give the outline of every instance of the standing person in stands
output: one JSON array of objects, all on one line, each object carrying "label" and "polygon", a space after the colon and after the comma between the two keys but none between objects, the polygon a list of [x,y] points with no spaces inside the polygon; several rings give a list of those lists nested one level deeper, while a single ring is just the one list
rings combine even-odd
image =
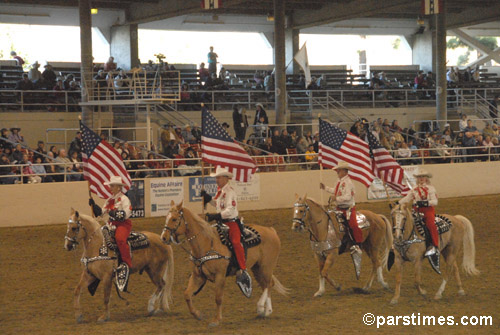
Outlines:
[{"label": "standing person in stands", "polygon": [[104,65],[104,71],[107,72],[113,71],[117,69],[117,65],[114,61],[114,57],[110,56],[108,60]]},{"label": "standing person in stands", "polygon": [[82,150],[82,135],[80,131],[77,131],[75,137],[70,144],[69,150],[68,151],[70,156],[72,156],[73,152],[76,152],[79,158]]},{"label": "standing person in stands", "polygon": [[29,80],[33,83],[36,88],[37,86],[37,88],[41,86],[41,82],[42,76],[41,72],[39,70],[40,65],[39,65],[38,61],[34,61],[36,62],[32,64],[32,68],[29,70],[28,75]]},{"label": "standing person in stands", "polygon": [[245,139],[246,134],[246,130],[248,126],[248,122],[246,114],[246,110],[243,108],[239,108],[236,104],[234,105],[233,106],[233,115],[232,113],[233,121],[233,126],[235,130],[235,136],[237,140],[241,142]]},{"label": "standing person in stands", "polygon": [[207,55],[208,61],[207,59],[208,65],[208,70],[210,74],[218,72],[217,71],[217,61],[218,55],[214,51],[213,52],[214,48],[213,46],[210,46],[210,51]]},{"label": "standing person in stands", "polygon": [[47,63],[44,67],[45,70],[42,72],[42,76],[43,86],[47,89],[51,89],[55,86],[57,77],[51,65]]},{"label": "standing person in stands", "polygon": [[253,124],[256,125],[259,121],[262,115],[264,118],[264,124],[269,124],[269,122],[267,114],[263,107],[264,106],[260,103],[257,103],[256,106],[256,112],[254,122]]},{"label": "standing person in stands", "polygon": [[19,57],[15,51],[11,51],[10,54],[15,61],[16,59],[17,65],[22,67],[25,63],[25,62],[20,56]]},{"label": "standing person in stands", "polygon": [[202,62],[198,70],[198,74],[201,82],[204,83],[207,81],[210,75],[210,74],[208,70],[205,66],[205,63]]}]

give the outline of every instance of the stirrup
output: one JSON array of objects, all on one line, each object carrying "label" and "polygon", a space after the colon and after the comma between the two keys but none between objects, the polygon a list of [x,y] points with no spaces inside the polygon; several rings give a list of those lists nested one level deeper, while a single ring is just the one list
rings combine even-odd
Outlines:
[{"label": "stirrup", "polygon": [[436,252],[428,256],[427,257],[431,266],[435,272],[441,275],[440,266],[440,254],[439,250],[436,250]]},{"label": "stirrup", "polygon": [[126,292],[127,290],[128,283],[130,271],[129,267],[126,263],[122,263],[116,268],[115,273],[115,275],[116,285],[120,292]]},{"label": "stirrup", "polygon": [[434,255],[438,252],[438,249],[434,246],[430,247],[425,253],[424,256],[426,257]]},{"label": "stirrup", "polygon": [[244,295],[248,298],[250,298],[252,293],[252,280],[247,271],[243,270],[241,273],[236,276],[236,282],[238,286]]},{"label": "stirrup", "polygon": [[351,257],[353,261],[355,272],[357,280],[359,280],[361,268],[362,252],[359,246],[358,245],[354,245],[350,248],[351,252]]}]

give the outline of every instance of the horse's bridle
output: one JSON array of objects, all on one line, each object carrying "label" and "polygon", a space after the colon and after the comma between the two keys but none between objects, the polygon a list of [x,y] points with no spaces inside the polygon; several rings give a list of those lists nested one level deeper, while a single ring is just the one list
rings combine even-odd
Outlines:
[{"label": "horse's bridle", "polygon": [[68,219],[70,220],[68,221],[70,224],[75,223],[77,224],[76,232],[75,237],[72,238],[68,236],[69,229],[67,232],[64,238],[68,241],[72,243],[74,245],[78,245],[79,243],[77,240],[77,238],[80,232],[80,228],[86,229],[82,227],[81,222],[80,220],[73,221],[72,219]]},{"label": "horse's bridle", "polygon": [[[175,227],[176,228],[172,228],[168,227],[168,223],[166,223],[164,227],[163,232],[168,231],[170,232],[170,237],[169,241],[164,242],[168,244],[170,243],[174,243],[175,245],[179,245],[185,242],[188,242],[192,240],[197,236],[193,235],[192,237],[185,239],[181,241],[180,242],[176,241],[177,237],[176,233],[180,226],[181,226],[182,222],[184,222],[184,224],[187,228],[187,223],[184,217],[183,212],[181,209],[179,212],[179,217],[178,219],[179,221]],[[175,233],[175,239],[173,237]]]},{"label": "horse's bridle", "polygon": [[293,223],[298,223],[300,228],[305,228],[306,224],[304,220],[307,214],[307,213],[310,209],[309,205],[304,201],[304,203],[298,203],[298,202],[294,204],[294,207],[297,213],[298,209],[296,208],[300,208],[304,207],[305,209],[303,212],[302,217],[300,218],[295,218],[295,216],[292,220]]},{"label": "horse's bridle", "polygon": [[[398,210],[394,210],[391,214],[391,215],[396,214],[396,216],[400,216],[399,215],[403,216],[403,217],[402,221],[406,221],[406,216],[403,212],[403,210],[399,209]],[[402,224],[402,227],[398,227],[398,225],[394,225],[393,230],[393,231],[400,230],[402,236],[404,236],[404,232],[406,224]]]}]

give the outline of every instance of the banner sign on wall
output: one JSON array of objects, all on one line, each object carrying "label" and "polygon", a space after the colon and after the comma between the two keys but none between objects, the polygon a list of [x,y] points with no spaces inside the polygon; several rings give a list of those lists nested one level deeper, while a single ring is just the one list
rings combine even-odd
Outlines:
[{"label": "banner sign on wall", "polygon": [[183,178],[164,178],[160,179],[150,179],[150,196],[151,212],[151,216],[166,216],[170,208],[170,204],[172,200],[177,204],[181,202],[184,198],[183,189],[184,189],[183,182]]},{"label": "banner sign on wall", "polygon": [[[373,182],[367,190],[368,194],[367,195],[367,200],[374,200],[387,199],[387,195],[386,191],[382,182],[379,178],[375,178]],[[407,184],[408,181],[412,188],[416,185],[416,180],[413,174],[418,171],[418,166],[410,165],[412,166],[401,166],[405,172],[405,179],[404,183]],[[387,187],[389,195],[391,199],[396,198],[400,198],[401,195],[389,187]]]},{"label": "banner sign on wall", "polygon": [[[258,174],[254,174],[250,182],[242,182],[230,181],[231,185],[237,193],[237,201],[252,201],[260,199],[260,177]],[[189,180],[189,202],[197,202],[201,201],[202,177],[190,177]],[[217,186],[214,177],[204,177],[204,188],[210,196],[214,196],[217,192]]]},{"label": "banner sign on wall", "polygon": [[126,195],[129,199],[131,203],[132,207],[132,211],[131,218],[145,217],[144,204],[144,180],[133,180],[130,188]]}]

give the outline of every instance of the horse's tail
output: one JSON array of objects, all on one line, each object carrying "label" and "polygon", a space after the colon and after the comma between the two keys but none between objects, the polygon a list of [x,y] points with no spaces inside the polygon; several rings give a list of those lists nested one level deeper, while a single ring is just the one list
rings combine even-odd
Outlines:
[{"label": "horse's tail", "polygon": [[480,271],[476,268],[475,263],[475,251],[474,234],[474,230],[471,222],[465,217],[460,215],[456,215],[455,217],[460,220],[464,224],[465,230],[463,238],[463,263],[462,265],[465,272],[470,275],[479,275]]},{"label": "horse's tail", "polygon": [[273,287],[278,293],[284,296],[288,296],[290,292],[290,289],[282,285],[275,275],[272,276],[272,281]]},{"label": "horse's tail", "polygon": [[161,300],[161,306],[164,311],[170,310],[169,304],[173,302],[172,295],[172,290],[174,279],[174,257],[172,248],[169,246],[166,247],[168,257],[166,266],[162,278],[164,282],[163,288],[160,294]]},{"label": "horse's tail", "polygon": [[385,224],[385,239],[386,247],[383,254],[382,259],[382,267],[387,269],[388,256],[393,244],[392,225],[390,221],[383,215],[378,214],[381,217]]}]

